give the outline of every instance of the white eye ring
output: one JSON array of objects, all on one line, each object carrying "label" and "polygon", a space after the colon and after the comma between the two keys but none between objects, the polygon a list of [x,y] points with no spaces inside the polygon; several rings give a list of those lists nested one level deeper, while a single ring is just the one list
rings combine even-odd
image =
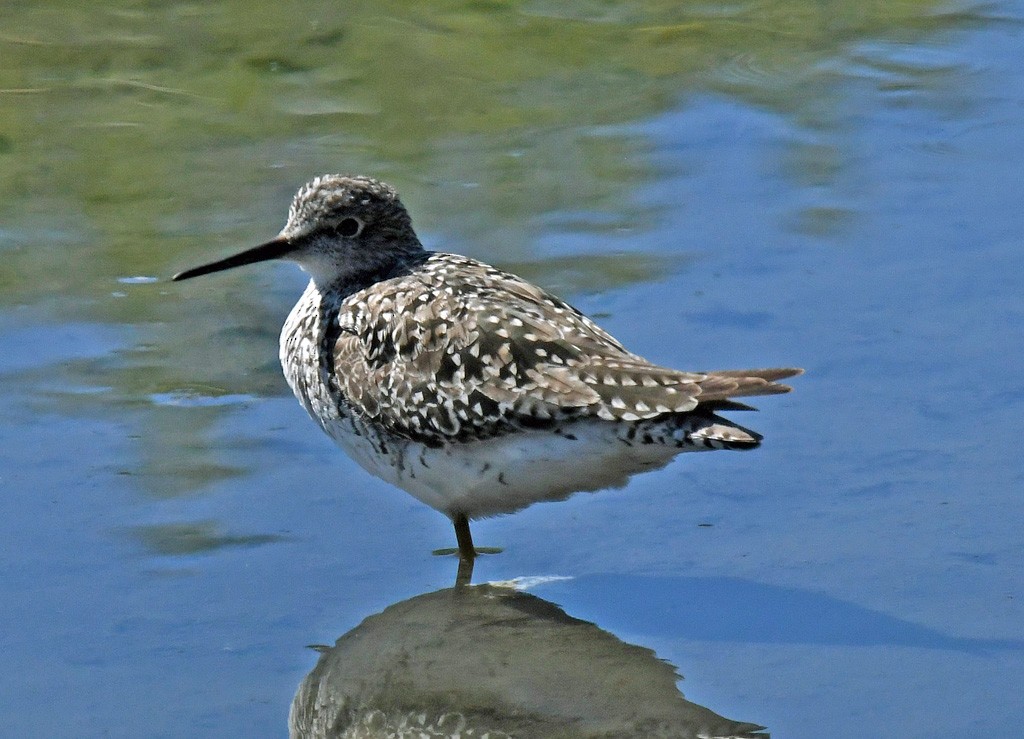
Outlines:
[{"label": "white eye ring", "polygon": [[352,238],[358,236],[362,231],[365,224],[360,219],[352,217],[344,217],[333,229],[335,233],[339,236],[347,238]]}]

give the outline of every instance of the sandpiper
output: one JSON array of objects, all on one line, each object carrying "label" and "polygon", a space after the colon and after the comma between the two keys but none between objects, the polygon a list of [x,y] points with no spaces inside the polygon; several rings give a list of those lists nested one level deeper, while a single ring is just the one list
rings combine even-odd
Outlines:
[{"label": "sandpiper", "polygon": [[763,437],[715,414],[721,411],[752,409],[731,398],[784,393],[792,389],[776,381],[802,372],[792,368],[686,372],[658,366],[633,353],[572,306],[523,279],[464,256],[425,251],[395,190],[385,183],[363,176],[321,175],[301,187],[292,201],[286,225],[273,240],[241,253],[179,273],[174,281],[275,258],[294,261],[312,277],[285,324],[280,339],[280,358],[289,386],[311,417],[364,469],[413,495],[453,520],[461,560],[471,564],[476,554],[468,523],[472,519],[514,512],[536,502],[561,500],[576,492],[620,486],[634,473],[661,468],[680,452],[756,448]]}]

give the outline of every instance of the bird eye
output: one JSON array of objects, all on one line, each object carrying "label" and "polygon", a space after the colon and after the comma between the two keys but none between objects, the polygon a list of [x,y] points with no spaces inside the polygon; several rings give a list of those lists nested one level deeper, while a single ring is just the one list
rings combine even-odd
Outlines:
[{"label": "bird eye", "polygon": [[363,230],[363,223],[355,218],[345,218],[339,222],[335,228],[335,232],[340,236],[345,237],[352,237],[357,235]]}]

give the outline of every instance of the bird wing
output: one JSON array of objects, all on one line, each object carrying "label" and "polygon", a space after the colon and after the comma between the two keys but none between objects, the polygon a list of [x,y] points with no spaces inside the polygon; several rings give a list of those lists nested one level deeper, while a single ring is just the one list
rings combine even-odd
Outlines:
[{"label": "bird wing", "polygon": [[773,381],[797,373],[791,369],[709,373],[683,372],[655,365],[632,353],[575,308],[522,279],[462,256],[435,254],[409,274],[379,283],[346,299],[340,309],[334,359],[339,392],[357,413],[395,433],[427,442],[479,438],[586,417],[615,421],[635,421],[694,410],[701,402],[728,404],[728,397],[786,392],[790,389]]}]

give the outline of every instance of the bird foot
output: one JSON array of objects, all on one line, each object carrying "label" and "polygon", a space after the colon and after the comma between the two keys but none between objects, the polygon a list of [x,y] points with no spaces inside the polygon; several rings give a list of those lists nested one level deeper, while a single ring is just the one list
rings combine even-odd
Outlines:
[{"label": "bird foot", "polygon": [[[494,554],[502,553],[505,549],[498,547],[475,547],[474,550],[477,555]],[[452,548],[444,548],[432,550],[432,555],[441,556],[460,555],[460,550],[456,547]]]}]

